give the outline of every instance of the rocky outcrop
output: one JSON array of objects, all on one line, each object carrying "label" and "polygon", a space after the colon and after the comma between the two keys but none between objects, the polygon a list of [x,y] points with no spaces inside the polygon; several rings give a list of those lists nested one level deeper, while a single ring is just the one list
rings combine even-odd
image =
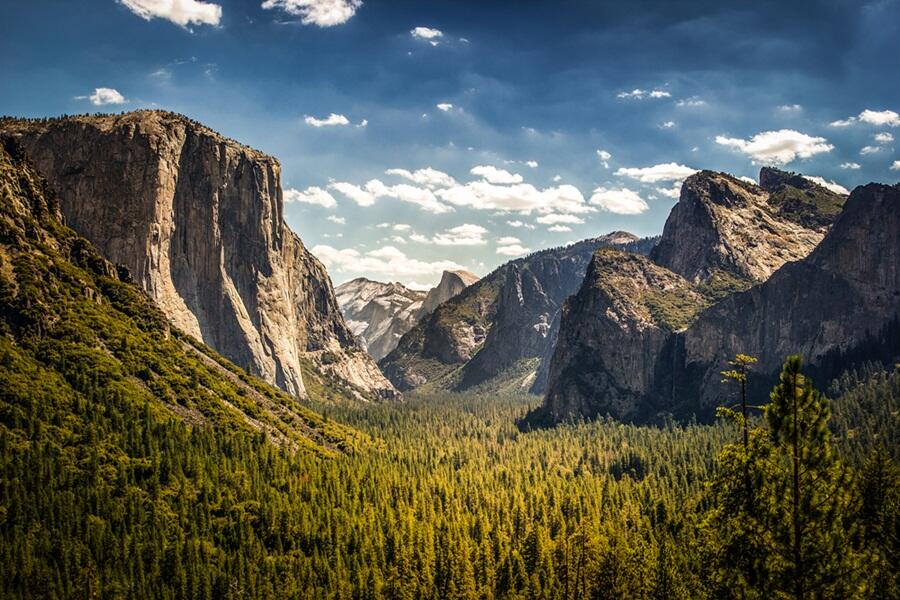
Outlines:
[{"label": "rocky outcrop", "polygon": [[456,270],[448,271],[444,270],[439,285],[429,290],[416,316],[416,320],[420,320],[425,317],[431,314],[439,305],[462,292],[465,288],[477,282],[479,278],[475,275],[465,270]]},{"label": "rocky outcrop", "polygon": [[439,307],[403,337],[395,350],[379,363],[391,381],[401,390],[414,388],[430,382],[449,389],[462,390],[491,381],[524,359],[539,359],[549,354],[548,348],[554,342],[552,324],[565,299],[579,288],[592,254],[597,248],[615,246],[647,251],[654,240],[647,242],[622,232],[615,232],[606,236],[587,240],[565,247],[546,250],[505,264]]},{"label": "rocky outcrop", "polygon": [[391,397],[397,393],[359,346],[342,318],[326,270],[283,221],[280,167],[275,159],[224,137],[182,116],[158,111],[141,111],[120,115],[73,117],[50,120],[6,120],[0,123],[0,134],[16,137],[57,192],[66,223],[94,243],[109,260],[125,266],[177,327],[209,345],[228,358],[296,396],[305,395],[300,363],[307,360],[343,379],[365,398]]},{"label": "rocky outcrop", "polygon": [[[710,293],[709,281],[694,282],[642,260],[599,253],[578,295],[571,299],[562,315],[559,338],[551,367],[549,390],[544,403],[526,422],[535,423],[557,422],[563,419],[609,415],[625,420],[654,421],[665,415],[709,420],[726,396],[720,373],[729,358],[740,352],[758,357],[751,393],[761,395],[770,387],[785,356],[800,352],[816,378],[822,383],[867,359],[889,363],[900,358],[900,211],[900,187],[872,184],[855,190],[821,243],[803,259],[785,263],[764,282],[722,298]],[[759,266],[768,264],[764,257],[753,260],[737,259],[725,265]],[[668,249],[669,257],[691,257],[685,249]],[[695,240],[716,240],[697,231]],[[706,257],[728,256],[707,250]],[[703,273],[703,269],[692,269],[687,274]],[[705,256],[701,247],[692,256]]]},{"label": "rocky outcrop", "polygon": [[369,354],[378,361],[395,348],[401,336],[414,326],[426,296],[426,292],[411,290],[399,283],[383,283],[369,280],[365,278],[357,278],[336,287],[335,291],[338,303],[349,327]]},{"label": "rocky outcrop", "polygon": [[655,364],[667,343],[670,333],[682,328],[707,302],[689,281],[641,256],[605,248],[595,253],[581,289],[567,301],[563,310],[557,347],[550,365],[549,386],[541,412],[533,418],[539,421],[558,421],[571,418],[590,418],[600,415],[609,415],[620,420],[630,420],[639,416],[642,399],[654,385]]},{"label": "rocky outcrop", "polygon": [[[696,283],[711,282],[715,285],[738,287],[738,282],[755,283],[764,281],[786,262],[799,260],[807,255],[821,240],[845,198],[801,177],[771,169],[763,169],[761,176],[762,187],[738,179],[726,174],[704,171],[692,175],[683,184],[679,201],[673,208],[666,222],[660,242],[650,256],[656,263]],[[808,217],[802,219],[789,198],[806,198],[805,210]]]}]

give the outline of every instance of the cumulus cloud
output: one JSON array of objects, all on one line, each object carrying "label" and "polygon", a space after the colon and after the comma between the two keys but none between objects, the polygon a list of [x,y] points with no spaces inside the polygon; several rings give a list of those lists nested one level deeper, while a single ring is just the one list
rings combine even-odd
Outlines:
[{"label": "cumulus cloud", "polygon": [[345,126],[350,124],[348,118],[341,114],[331,113],[325,118],[321,119],[311,116],[305,116],[304,121],[306,124],[317,128],[333,126]]},{"label": "cumulus cloud", "polygon": [[303,24],[308,25],[312,24],[321,27],[331,27],[345,23],[354,16],[356,12],[362,4],[362,0],[265,0],[260,7],[264,9],[276,9],[281,10],[290,15],[300,17]]},{"label": "cumulus cloud", "polygon": [[572,185],[565,185],[539,190],[532,185],[524,183],[506,186],[497,185],[484,181],[475,181],[435,192],[441,199],[457,206],[465,206],[482,210],[497,210],[529,214],[533,211],[544,213],[556,212],[569,213],[584,213],[596,210],[586,204],[580,191]]},{"label": "cumulus cloud", "polygon": [[607,151],[599,148],[596,152],[597,156],[604,168],[609,168],[609,161],[612,157],[611,153]]},{"label": "cumulus cloud", "polygon": [[366,252],[361,252],[352,248],[339,249],[326,245],[317,245],[312,248],[312,253],[318,257],[330,270],[345,273],[368,273],[380,275],[393,280],[409,278],[438,277],[446,270],[464,269],[463,265],[447,260],[429,262],[411,258],[394,246],[387,246]]},{"label": "cumulus cloud", "polygon": [[373,178],[362,187],[346,182],[333,182],[328,186],[341,193],[361,206],[365,207],[372,206],[377,199],[384,197],[393,198],[405,202],[417,205],[424,210],[437,214],[452,212],[452,208],[441,203],[430,189],[421,188],[406,184],[388,186],[379,180]]},{"label": "cumulus cloud", "polygon": [[537,218],[536,221],[541,224],[551,225],[564,224],[583,224],[585,220],[577,216],[569,214],[547,214]]},{"label": "cumulus cloud", "polygon": [[671,121],[666,121],[661,124],[660,127],[666,129],[674,128],[676,124],[675,122],[670,120]]},{"label": "cumulus cloud", "polygon": [[115,89],[102,87],[100,88],[95,88],[94,92],[87,96],[77,96],[76,99],[81,100],[88,99],[94,106],[101,106],[113,104],[123,104],[127,102],[124,96]]},{"label": "cumulus cloud", "polygon": [[535,226],[524,222],[520,220],[510,220],[505,222],[507,225],[514,228],[535,229]]},{"label": "cumulus cloud", "polygon": [[787,164],[798,158],[808,158],[814,155],[831,151],[834,147],[825,138],[812,136],[790,129],[777,130],[758,133],[748,140],[721,136],[715,138],[716,143],[736,149],[751,157],[754,161],[781,164]]},{"label": "cumulus cloud", "polygon": [[521,256],[529,253],[532,250],[522,245],[520,239],[510,236],[500,238],[496,241],[497,245],[496,252],[498,255],[511,256]]},{"label": "cumulus cloud", "polygon": [[528,167],[533,168],[537,168],[539,165],[538,161],[534,160],[528,160],[524,162]]},{"label": "cumulus cloud", "polygon": [[417,184],[426,186],[432,189],[439,187],[450,187],[456,184],[455,179],[447,173],[428,167],[411,171],[399,168],[389,169],[384,172],[389,175],[396,175],[412,181]]},{"label": "cumulus cloud", "polygon": [[819,176],[804,176],[804,178],[817,184],[831,191],[839,194],[848,195],[849,191],[848,189],[834,181],[829,181]]},{"label": "cumulus cloud", "polygon": [[340,217],[333,215],[327,216],[327,220],[336,224],[342,225],[346,224],[346,220],[344,217]]},{"label": "cumulus cloud", "polygon": [[329,188],[336,190],[362,207],[372,206],[376,199],[375,195],[359,186],[345,182],[333,182],[329,184]]},{"label": "cumulus cloud", "polygon": [[900,114],[894,111],[890,110],[875,111],[870,109],[866,109],[857,116],[851,116],[845,119],[834,121],[829,124],[833,127],[847,127],[855,123],[860,122],[878,126],[886,126],[895,127],[900,126]]},{"label": "cumulus cloud", "polygon": [[650,209],[647,203],[642,199],[638,193],[626,188],[616,189],[608,189],[603,187],[599,187],[594,190],[589,203],[598,206],[602,210],[622,215],[633,215],[640,214]]},{"label": "cumulus cloud", "polygon": [[148,21],[154,18],[162,18],[185,28],[191,25],[210,25],[215,26],[219,25],[222,14],[222,7],[217,4],[195,0],[119,0],[119,2],[135,14]]},{"label": "cumulus cloud", "polygon": [[786,113],[797,112],[802,111],[803,107],[799,104],[788,104],[784,105],[778,106],[778,110],[782,112],[788,112]]},{"label": "cumulus cloud", "polygon": [[894,160],[890,168],[892,170],[900,170],[900,160]]},{"label": "cumulus cloud", "polygon": [[550,227],[549,226],[548,231],[555,232],[571,232],[572,228],[568,226],[564,225],[554,225]]},{"label": "cumulus cloud", "polygon": [[697,170],[689,167],[672,162],[641,168],[620,168],[615,171],[616,176],[626,177],[637,180],[643,183],[657,183],[665,181],[682,181],[691,175],[697,172]]},{"label": "cumulus cloud", "polygon": [[857,170],[861,168],[861,166],[859,163],[851,162],[846,162],[839,165],[843,169]]},{"label": "cumulus cloud", "polygon": [[326,190],[316,186],[312,186],[302,191],[291,188],[285,189],[283,193],[284,202],[289,203],[295,202],[322,206],[326,208],[333,208],[337,206],[335,198]]},{"label": "cumulus cloud", "polygon": [[443,37],[443,32],[437,29],[422,26],[418,26],[411,30],[410,33],[414,38],[433,41]]},{"label": "cumulus cloud", "polygon": [[669,188],[659,187],[655,188],[656,192],[664,196],[674,199],[678,199],[680,197],[681,183],[677,181],[673,186]]},{"label": "cumulus cloud", "polygon": [[435,107],[444,112],[447,112],[453,109],[454,105],[451,103],[438,103]]},{"label": "cumulus cloud", "polygon": [[496,240],[497,245],[506,245],[519,244],[522,242],[519,238],[512,236],[504,236],[506,237],[501,237]]},{"label": "cumulus cloud", "polygon": [[410,235],[410,239],[416,242],[426,244],[432,244],[442,246],[475,246],[484,245],[488,242],[484,237],[488,230],[478,225],[472,224],[462,224],[439,233],[430,238],[420,234],[414,234]]},{"label": "cumulus cloud", "polygon": [[617,97],[621,99],[634,99],[641,100],[647,98],[652,98],[654,99],[671,97],[671,93],[664,90],[654,89],[649,91],[640,89],[635,89],[629,92],[621,92],[617,94]]},{"label": "cumulus cloud", "polygon": [[876,133],[873,137],[877,143],[884,144],[889,143],[894,141],[894,138],[892,134],[888,132],[882,132]]},{"label": "cumulus cloud", "polygon": [[486,181],[493,184],[516,184],[523,182],[523,177],[518,174],[513,174],[505,170],[488,165],[481,165],[472,168],[470,171],[471,174],[482,178]]},{"label": "cumulus cloud", "polygon": [[867,155],[876,153],[881,152],[882,148],[878,146],[867,145],[860,149],[860,155]]}]

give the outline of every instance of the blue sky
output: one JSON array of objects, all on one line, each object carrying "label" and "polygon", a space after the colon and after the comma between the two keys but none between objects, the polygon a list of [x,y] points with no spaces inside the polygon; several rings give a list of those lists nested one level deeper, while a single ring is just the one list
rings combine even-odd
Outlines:
[{"label": "blue sky", "polygon": [[481,275],[516,255],[620,229],[646,236],[660,232],[681,180],[694,169],[707,168],[755,178],[761,164],[773,164],[851,187],[871,181],[897,182],[900,172],[900,0],[767,2],[711,1],[436,2],[391,0],[31,0],[7,3],[0,27],[0,114],[34,116],[158,107],[181,112],[281,160],[288,223],[328,266],[336,284],[359,275],[423,286],[436,283],[443,268],[464,267]]}]

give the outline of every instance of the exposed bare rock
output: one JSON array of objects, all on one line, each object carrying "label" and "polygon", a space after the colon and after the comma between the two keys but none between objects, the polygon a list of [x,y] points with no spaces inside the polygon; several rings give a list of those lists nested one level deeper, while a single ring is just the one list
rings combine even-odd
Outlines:
[{"label": "exposed bare rock", "polygon": [[422,304],[416,317],[417,320],[420,320],[433,312],[439,305],[462,292],[465,288],[477,282],[479,278],[475,275],[465,270],[456,270],[448,271],[444,270],[440,283],[429,291]]},{"label": "exposed bare rock", "polygon": [[684,181],[679,202],[674,206],[665,225],[662,237],[651,256],[655,262],[696,283],[735,278],[748,284],[764,281],[786,262],[803,259],[821,240],[845,198],[800,177],[764,168],[760,179],[767,187],[763,188],[722,173],[701,170]]},{"label": "exposed bare rock", "polygon": [[356,278],[335,288],[338,303],[347,323],[362,345],[373,358],[380,360],[395,348],[400,338],[415,324],[426,293],[409,289],[399,283],[383,283],[369,280],[365,278]]},{"label": "exposed bare rock", "polygon": [[280,170],[277,160],[226,138],[182,116],[158,111],[141,111],[119,115],[73,117],[50,120],[6,120],[0,124],[0,133],[16,136],[57,193],[68,224],[99,247],[107,258],[128,268],[135,282],[145,289],[177,327],[203,341],[230,359],[298,397],[304,394],[300,359],[328,357],[323,368],[343,377],[361,394],[371,398],[392,396],[396,393],[356,342],[340,314],[326,269],[284,223]]},{"label": "exposed bare rock", "polygon": [[554,339],[552,324],[565,299],[579,288],[592,253],[598,248],[611,246],[630,247],[647,252],[655,240],[644,241],[624,232],[614,232],[606,236],[587,240],[565,247],[546,250],[507,263],[440,306],[402,338],[397,348],[381,361],[380,365],[387,376],[401,391],[435,382],[445,388],[461,390],[491,381],[522,360],[547,356]]}]

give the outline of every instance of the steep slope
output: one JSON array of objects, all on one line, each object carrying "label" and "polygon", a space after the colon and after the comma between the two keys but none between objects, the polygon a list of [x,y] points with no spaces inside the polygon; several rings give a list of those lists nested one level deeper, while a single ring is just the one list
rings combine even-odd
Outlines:
[{"label": "steep slope", "polygon": [[404,390],[430,383],[453,389],[464,389],[490,381],[525,360],[533,361],[532,372],[553,341],[552,323],[564,300],[579,288],[593,252],[600,247],[617,246],[648,250],[649,242],[644,242],[630,234],[615,232],[609,235],[576,243],[566,247],[546,250],[507,263],[440,306],[403,337],[395,350],[379,363],[383,371],[398,388]]},{"label": "steep slope", "polygon": [[21,149],[7,142],[0,149],[0,339],[0,399],[3,433],[18,439],[17,423],[27,414],[58,415],[58,423],[70,423],[85,411],[144,412],[158,422],[178,421],[249,436],[259,433],[288,449],[305,449],[326,455],[340,449],[351,450],[359,435],[346,428],[328,423],[321,416],[300,405],[297,400],[251,376],[169,324],[165,316],[136,285],[128,282],[127,273],[103,259],[91,244],[60,223],[59,206],[45,182],[27,162]]},{"label": "steep slope", "polygon": [[479,278],[475,275],[467,271],[461,270],[454,270],[452,271],[444,271],[439,284],[428,292],[416,316],[417,321],[431,314],[439,305],[462,292],[465,288],[477,282]]},{"label": "steep slope", "polygon": [[766,167],[759,178],[765,187],[756,186],[723,173],[702,171],[691,176],[683,184],[679,201],[673,208],[666,222],[660,242],[650,256],[656,263],[696,283],[708,283],[729,292],[763,281],[786,262],[798,260],[806,256],[821,240],[846,198],[799,176]]},{"label": "steep slope", "polygon": [[[724,402],[728,391],[722,386],[720,373],[729,358],[740,352],[760,358],[751,392],[764,393],[786,355],[799,352],[822,381],[868,359],[891,363],[900,357],[900,217],[900,186],[870,185],[855,189],[823,241],[804,259],[784,264],[767,281],[720,299],[706,282],[687,287],[657,306],[676,316],[669,327],[648,327],[645,320],[612,309],[608,281],[620,281],[618,289],[627,290],[629,283],[595,269],[563,315],[560,337],[551,366],[550,386],[544,405],[529,418],[531,423],[554,422],[568,418],[610,415],[623,419],[645,421],[667,414],[682,418],[712,419],[714,406]],[[643,274],[637,278],[656,288],[655,294],[667,289],[664,281],[652,282]],[[648,290],[637,296],[631,291],[626,296],[641,298],[647,306]],[[614,268],[623,269],[621,258]]]},{"label": "steep slope", "polygon": [[121,115],[73,117],[49,120],[6,120],[0,123],[0,134],[15,136],[57,193],[66,223],[98,247],[106,258],[125,267],[178,328],[212,346],[229,359],[296,396],[305,395],[301,364],[307,359],[319,364],[320,368],[352,385],[362,397],[392,397],[396,392],[356,342],[340,314],[326,270],[284,223],[280,167],[275,159],[226,138],[182,116],[158,111],[140,111]]},{"label": "steep slope", "polygon": [[427,293],[408,289],[400,283],[383,283],[359,278],[347,282],[335,288],[336,297],[343,315],[351,330],[366,350],[374,359],[379,360],[388,354],[397,344],[398,340],[418,321],[417,317]]}]

